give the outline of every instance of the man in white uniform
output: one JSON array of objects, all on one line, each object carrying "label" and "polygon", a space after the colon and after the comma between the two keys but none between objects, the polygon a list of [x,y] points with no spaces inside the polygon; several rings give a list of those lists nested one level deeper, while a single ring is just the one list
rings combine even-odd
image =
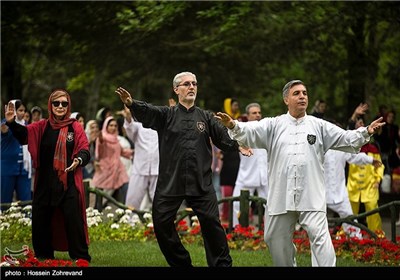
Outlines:
[{"label": "man in white uniform", "polygon": [[[247,189],[252,196],[256,190],[259,197],[267,199],[268,179],[267,173],[268,169],[267,156],[267,151],[264,149],[253,149],[253,155],[250,157],[244,156],[240,153],[240,164],[237,178],[235,184],[233,196],[240,196],[241,189]],[[246,112],[248,121],[259,121],[262,117],[260,104],[256,103],[252,103],[246,106]],[[239,223],[238,218],[240,214],[240,202],[233,202],[233,228]]]},{"label": "man in white uniform", "polygon": [[[336,266],[336,256],[329,231],[326,213],[326,196],[323,166],[325,152],[331,149],[335,149],[356,154],[363,145],[369,141],[372,134],[385,124],[381,118],[374,121],[367,127],[347,131],[329,122],[306,114],[308,103],[307,89],[301,80],[294,80],[287,83],[283,89],[283,99],[288,108],[288,112],[277,117],[265,118],[257,122],[237,122],[224,113],[218,112],[216,118],[228,128],[230,136],[242,145],[252,148],[265,148],[268,153],[268,169],[269,186],[266,211],[264,236],[272,257],[275,266],[296,266],[296,248],[292,241],[297,221],[307,232],[310,242],[312,261],[312,266]],[[250,154],[251,150],[246,153]]]},{"label": "man in white uniform", "polygon": [[[324,168],[324,174],[326,190],[326,195],[327,207],[338,214],[342,218],[353,215],[353,213],[349,199],[346,184],[345,167],[347,162],[350,164],[355,164],[359,165],[372,164],[375,166],[379,166],[383,163],[364,153],[353,154],[334,150],[328,150],[325,155]],[[342,226],[344,231],[348,236],[362,239],[362,235],[359,228],[343,222]]]},{"label": "man in white uniform", "polygon": [[145,210],[149,210],[149,209],[141,209],[141,207],[148,208],[150,205],[141,204],[143,200],[146,201],[146,196],[148,196],[151,202],[153,201],[158,175],[159,160],[158,141],[158,135],[156,131],[148,128],[144,128],[140,122],[136,122],[132,120],[132,117],[129,109],[125,107],[124,114],[125,119],[124,126],[127,136],[134,144],[135,150],[133,162],[125,204],[130,207],[134,207],[136,209]]}]

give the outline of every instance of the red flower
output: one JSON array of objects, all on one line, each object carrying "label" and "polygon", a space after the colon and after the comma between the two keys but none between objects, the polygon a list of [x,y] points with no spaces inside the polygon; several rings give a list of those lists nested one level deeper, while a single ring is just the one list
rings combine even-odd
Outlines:
[{"label": "red flower", "polygon": [[76,261],[76,265],[79,267],[87,267],[89,266],[89,262],[87,260],[83,259],[79,259]]}]

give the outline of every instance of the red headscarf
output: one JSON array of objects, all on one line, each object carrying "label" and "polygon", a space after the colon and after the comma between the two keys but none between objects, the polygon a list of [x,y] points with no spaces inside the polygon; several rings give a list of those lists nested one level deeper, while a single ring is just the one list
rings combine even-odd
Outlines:
[{"label": "red headscarf", "polygon": [[[62,183],[65,191],[67,188],[67,172],[65,172],[67,165],[67,158],[66,141],[68,130],[68,126],[73,123],[75,119],[70,118],[71,110],[71,102],[70,95],[64,90],[58,89],[53,91],[48,100],[48,104],[49,120],[50,124],[53,129],[58,129],[60,130],[58,139],[56,145],[54,157],[54,168],[57,172],[59,178]],[[62,119],[57,119],[53,113],[52,106],[52,101],[61,96],[66,96],[69,104],[67,108],[67,112]]]}]

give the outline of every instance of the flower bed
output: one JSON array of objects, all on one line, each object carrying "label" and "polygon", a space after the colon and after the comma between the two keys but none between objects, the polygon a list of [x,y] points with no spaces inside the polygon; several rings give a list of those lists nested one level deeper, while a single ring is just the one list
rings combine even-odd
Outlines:
[{"label": "flower bed", "polygon": [[[137,215],[128,210],[118,209],[114,211],[111,207],[106,207],[102,213],[92,208],[87,208],[87,218],[89,234],[91,241],[114,240],[118,241],[135,240],[143,242],[155,239],[151,214],[145,214],[144,218],[146,222],[142,222]],[[397,245],[383,237],[376,239],[372,239],[364,232],[364,239],[350,238],[340,231],[336,234],[332,234],[332,239],[337,256],[350,257],[361,262],[380,265],[400,266],[400,238],[397,236]],[[2,243],[9,243],[13,242],[31,243],[31,206],[21,207],[15,205],[0,215],[0,227]],[[234,250],[257,250],[268,249],[263,239],[263,230],[256,230],[253,226],[245,227],[238,225],[233,231],[227,234],[227,239],[229,247]],[[16,263],[8,253],[2,256],[2,265],[27,266],[87,266],[87,263],[58,260],[49,260],[39,261],[33,257],[33,251],[21,251]],[[177,225],[177,229],[184,244],[203,244],[200,225],[196,216],[181,220]],[[310,246],[306,231],[296,231],[293,241],[297,248],[298,253],[310,253]]]}]

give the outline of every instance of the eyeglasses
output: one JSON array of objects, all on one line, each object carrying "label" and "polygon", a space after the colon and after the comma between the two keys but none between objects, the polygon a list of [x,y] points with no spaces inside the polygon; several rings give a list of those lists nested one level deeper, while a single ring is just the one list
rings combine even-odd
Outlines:
[{"label": "eyeglasses", "polygon": [[198,86],[198,83],[195,81],[189,82],[189,81],[182,84],[176,86],[178,87],[181,86],[189,87],[191,85],[195,86],[194,87]]},{"label": "eyeglasses", "polygon": [[52,104],[53,106],[58,107],[59,107],[61,103],[62,107],[67,107],[69,104],[69,102],[65,101],[53,101]]}]

